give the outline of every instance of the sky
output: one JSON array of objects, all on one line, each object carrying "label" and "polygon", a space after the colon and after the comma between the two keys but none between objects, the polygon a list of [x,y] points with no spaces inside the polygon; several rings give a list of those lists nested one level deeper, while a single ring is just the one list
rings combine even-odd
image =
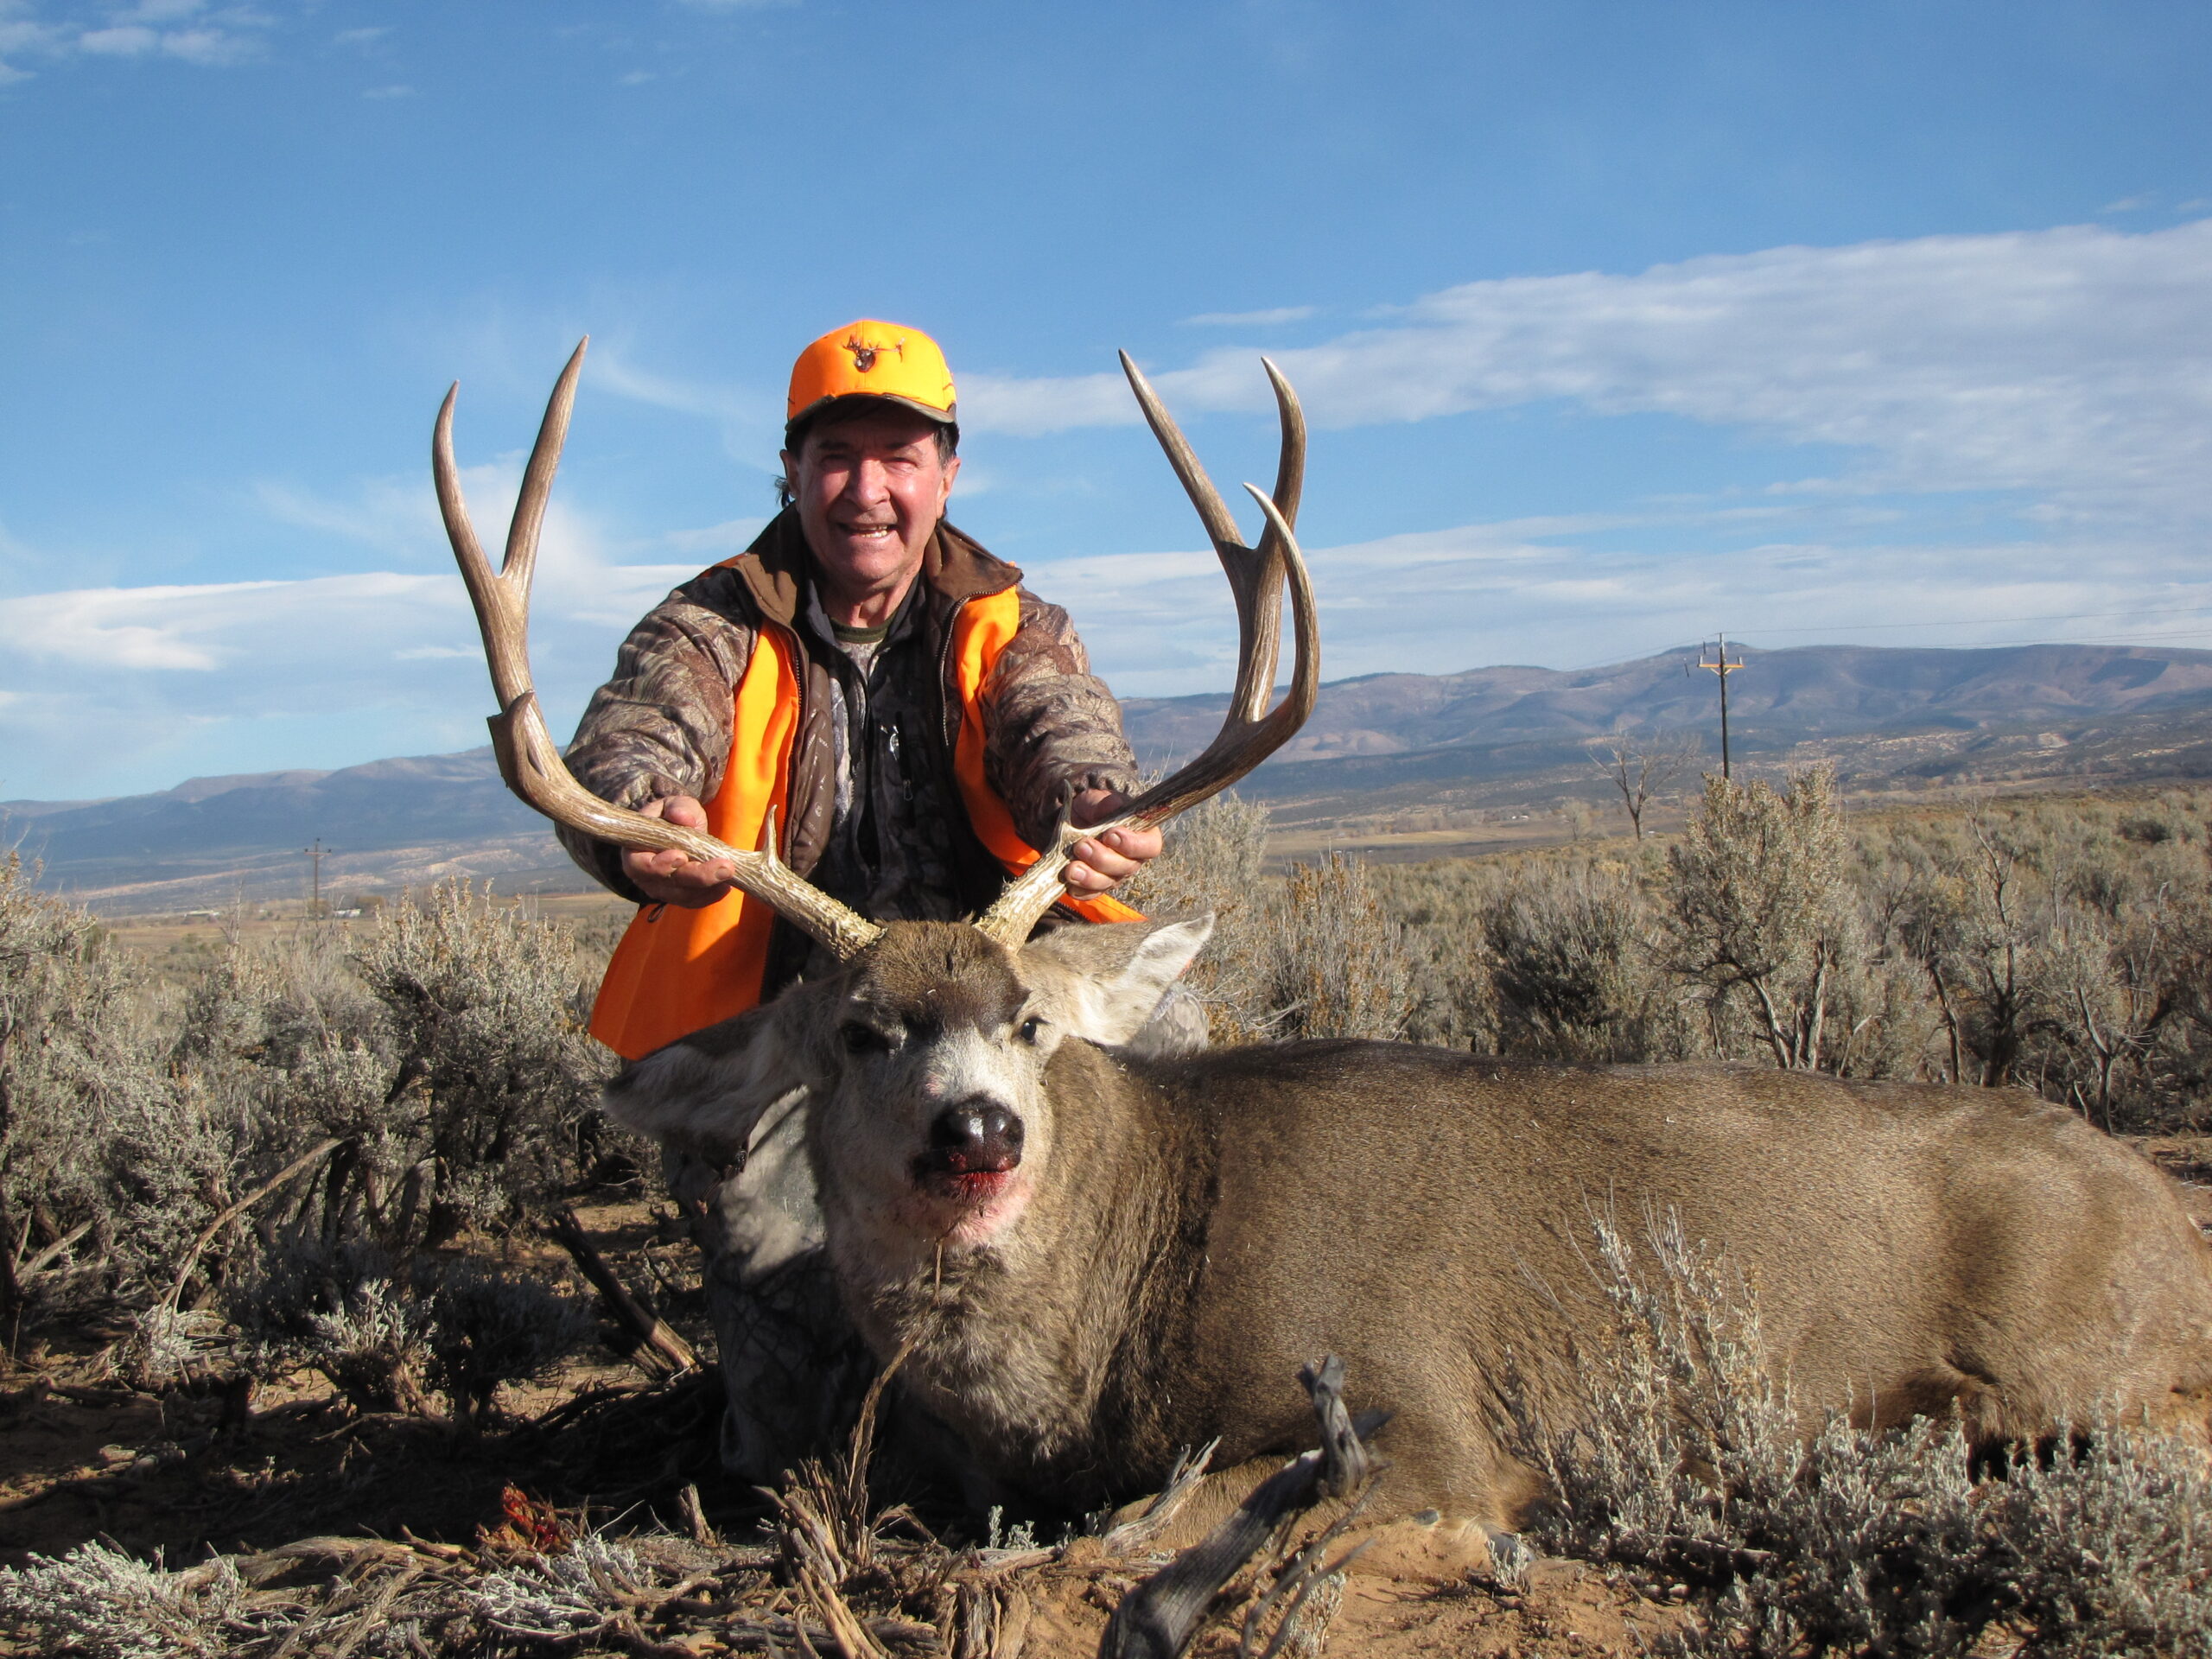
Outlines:
[{"label": "sky", "polygon": [[1324,678],[1518,663],[1581,669],[1700,640],[1964,646],[2052,639],[2212,646],[2212,8],[2193,3],[1431,3],[1183,0],[1172,3],[257,0],[0,0],[0,798],[80,800],[165,788],[193,776],[342,765],[477,746],[492,696],[429,488],[427,440],[440,398],[458,378],[457,449],[480,531],[497,544],[546,392],[578,338],[592,340],[536,586],[534,665],[556,730],[571,726],[629,625],[673,583],[741,548],[769,516],[788,365],[807,340],[862,315],[928,329],[959,379],[964,461],[951,517],[1075,614],[1099,669],[1124,696],[1226,690],[1235,645],[1227,587],[1115,367],[1117,347],[1142,363],[1254,534],[1237,480],[1272,479],[1276,438],[1260,354],[1297,385],[1314,428],[1300,530],[1320,596]]}]

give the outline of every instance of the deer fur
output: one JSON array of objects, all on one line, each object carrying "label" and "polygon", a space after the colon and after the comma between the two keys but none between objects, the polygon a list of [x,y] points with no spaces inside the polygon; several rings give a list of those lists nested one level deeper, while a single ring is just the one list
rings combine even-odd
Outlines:
[{"label": "deer fur", "polygon": [[[1221,1437],[1218,1466],[1295,1448],[1311,1430],[1288,1376],[1325,1351],[1347,1359],[1354,1406],[1394,1411],[1385,1506],[1504,1528],[1532,1486],[1507,1450],[1504,1381],[1516,1371],[1545,1410],[1567,1412],[1575,1352],[1601,1338],[1605,1302],[1586,1260],[1592,1214],[1678,1215],[1687,1236],[1723,1253],[1755,1289],[1767,1351],[1807,1408],[1843,1407],[1875,1423],[1956,1408],[1979,1440],[2031,1440],[2107,1403],[2202,1428],[2212,1397],[2212,1251],[2154,1168],[2072,1114],[2023,1093],[1858,1081],[1738,1065],[1586,1067],[1512,1062],[1412,1045],[1324,1040],[1147,1059],[1121,1049],[1206,939],[1206,920],[1065,929],[1011,951],[965,924],[899,923],[837,973],[630,1065],[609,1088],[610,1112],[664,1142],[730,1154],[764,1108],[803,1086],[830,1255],[846,1308],[879,1360],[912,1343],[899,1384],[957,1437],[977,1470],[1039,1504],[1078,1510],[1157,1487],[1179,1449]],[[925,1177],[932,1122],[961,1103],[995,1103],[1020,1117],[1019,1164],[984,1178]]]}]

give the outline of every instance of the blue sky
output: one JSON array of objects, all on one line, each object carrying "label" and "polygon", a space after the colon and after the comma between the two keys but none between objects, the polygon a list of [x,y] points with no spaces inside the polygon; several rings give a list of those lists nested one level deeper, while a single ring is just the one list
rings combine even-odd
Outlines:
[{"label": "blue sky", "polygon": [[538,586],[537,670],[557,728],[573,721],[626,625],[676,579],[739,548],[766,515],[788,362],[806,339],[861,314],[931,329],[960,376],[967,462],[953,516],[1076,613],[1101,668],[1126,696],[1225,688],[1233,632],[1219,574],[1113,368],[1116,346],[1146,364],[1220,481],[1273,474],[1261,351],[1290,372],[1316,425],[1301,531],[1322,594],[1325,677],[1518,662],[1583,667],[1728,632],[1752,642],[1965,645],[2053,638],[2212,645],[2212,10],[2199,4],[944,4],[466,3],[0,1],[0,796],[74,799],[165,787],[189,775],[342,764],[478,744],[490,694],[428,488],[428,429],[447,383],[461,379],[458,443],[480,527],[496,537],[546,389],[579,334],[594,340]]}]

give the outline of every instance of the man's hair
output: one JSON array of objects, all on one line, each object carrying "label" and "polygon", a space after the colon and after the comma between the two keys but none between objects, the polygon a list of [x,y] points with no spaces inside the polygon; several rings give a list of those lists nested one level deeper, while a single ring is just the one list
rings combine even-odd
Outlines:
[{"label": "man's hair", "polygon": [[[849,397],[831,401],[825,408],[808,413],[787,426],[783,447],[790,454],[799,455],[808,435],[814,431],[874,414],[882,400],[872,397]],[[941,465],[952,459],[957,451],[958,429],[956,423],[938,423],[934,430]],[[772,480],[780,508],[790,508],[795,499],[790,479],[780,475]]]}]

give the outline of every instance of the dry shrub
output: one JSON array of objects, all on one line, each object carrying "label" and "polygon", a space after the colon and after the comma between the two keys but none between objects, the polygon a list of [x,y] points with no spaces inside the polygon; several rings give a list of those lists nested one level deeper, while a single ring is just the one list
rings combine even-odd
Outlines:
[{"label": "dry shrub", "polygon": [[1847,977],[1862,964],[1865,953],[1855,903],[1846,879],[1847,845],[1833,767],[1817,767],[1792,777],[1785,791],[1709,777],[1701,809],[1669,854],[1664,898],[1665,938],[1660,958],[1667,971],[1703,991],[1714,1004],[1738,998],[1778,1066],[1816,1070],[1825,1058],[1830,1010]]},{"label": "dry shrub", "polygon": [[267,1253],[262,1268],[234,1290],[227,1305],[251,1365],[265,1373],[308,1367],[321,1373],[357,1410],[436,1414],[429,1392],[442,1391],[455,1418],[468,1423],[484,1420],[501,1384],[539,1380],[589,1338],[593,1322],[582,1304],[535,1275],[512,1273],[471,1259],[425,1258],[404,1268],[373,1243],[358,1239],[331,1242],[302,1232],[286,1236]]},{"label": "dry shrub", "polygon": [[[140,1317],[129,1360],[149,1377],[175,1369],[159,1308],[182,1315],[225,1295],[303,1237],[327,1254],[353,1242],[401,1259],[474,1226],[512,1225],[542,1197],[577,1179],[607,1060],[582,1031],[583,978],[567,934],[454,884],[385,914],[357,944],[331,927],[308,925],[257,950],[232,937],[188,985],[168,988],[149,980],[84,911],[37,891],[20,861],[0,863],[0,1318],[36,1321],[103,1306]],[[340,1301],[319,1309],[375,1352],[399,1340],[385,1308]],[[327,1142],[329,1152],[301,1166],[301,1154]],[[461,1402],[479,1397],[455,1373]]]},{"label": "dry shrub", "polygon": [[1578,1062],[1638,1060],[1688,1052],[1679,1010],[1650,958],[1656,918],[1628,867],[1615,861],[1548,861],[1521,867],[1477,908],[1476,923],[1488,973],[1486,1005],[1478,1011],[1494,1052]]},{"label": "dry shrub", "polygon": [[1178,818],[1169,826],[1166,849],[1125,884],[1120,897],[1147,915],[1164,918],[1211,912],[1216,920],[1213,937],[1182,982],[1205,1005],[1211,1038],[1217,1042],[1251,1041],[1264,1015],[1255,952],[1265,934],[1269,882],[1264,873],[1268,815],[1265,808],[1243,801],[1232,791],[1212,798]]},{"label": "dry shrub", "polygon": [[478,897],[466,884],[450,882],[422,902],[392,910],[354,956],[354,967],[381,1007],[393,1071],[386,1101],[404,1103],[410,1174],[426,1174],[422,1242],[435,1246],[556,1187],[569,1175],[580,1127],[594,1109],[607,1061],[585,1030],[587,997],[570,938],[563,930]]},{"label": "dry shrub", "polygon": [[83,1544],[58,1560],[34,1559],[29,1567],[0,1570],[0,1622],[28,1636],[41,1652],[78,1651],[99,1659],[184,1659],[195,1656],[221,1656],[233,1651],[226,1635],[243,1612],[245,1587],[232,1561],[221,1557],[189,1572],[168,1572],[98,1541]]},{"label": "dry shrub", "polygon": [[1217,1043],[1304,1037],[1393,1038],[1402,1035],[1417,1001],[1406,932],[1361,861],[1333,854],[1318,865],[1294,865],[1286,880],[1265,875],[1267,811],[1231,794],[1214,798],[1175,822],[1166,852],[1130,881],[1123,896],[1141,910],[1162,918],[1211,911],[1217,919],[1215,934],[1185,982],[1206,1006],[1211,1034]]},{"label": "dry shrub", "polygon": [[1401,1036],[1416,1004],[1403,925],[1387,912],[1363,861],[1332,854],[1318,865],[1294,865],[1274,898],[1266,926],[1251,948],[1265,1027],[1283,1037],[1392,1039]]},{"label": "dry shrub", "polygon": [[1596,1280],[1611,1311],[1609,1341],[1577,1357],[1567,1395],[1539,1398],[1524,1382],[1515,1384],[1520,1450],[1548,1476],[1551,1495],[1536,1529],[1548,1548],[1706,1589],[1702,1623],[1661,1646],[1685,1656],[1966,1655],[1999,1623],[2023,1655],[2202,1655],[2212,1651],[2212,1482],[2199,1449],[2104,1418],[2060,1440],[2044,1460],[2022,1455],[2005,1475],[1982,1478],[1957,1422],[1924,1420],[1878,1434],[1833,1413],[1812,1433],[1764,1355],[1754,1302],[1738,1273],[1700,1250],[1670,1218],[1649,1224],[1642,1261],[1608,1216],[1594,1221]]},{"label": "dry shrub", "polygon": [[113,947],[89,912],[35,890],[30,872],[12,855],[0,865],[0,1317],[41,1313],[110,1294],[143,1300],[175,1265],[200,1229],[232,1197],[233,1180],[253,1173],[251,1128],[232,1103],[170,1072],[149,990],[135,964]]}]

